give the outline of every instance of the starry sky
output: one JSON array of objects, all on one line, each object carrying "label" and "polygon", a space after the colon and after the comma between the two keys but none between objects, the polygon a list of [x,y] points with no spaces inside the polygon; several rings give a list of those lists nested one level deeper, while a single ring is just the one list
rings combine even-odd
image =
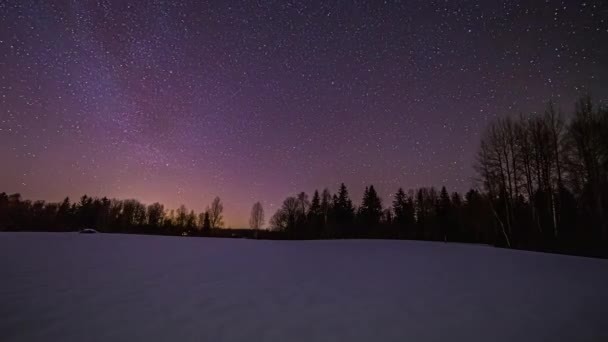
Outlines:
[{"label": "starry sky", "polygon": [[473,185],[473,161],[482,131],[493,118],[543,110],[547,100],[553,100],[565,113],[571,113],[576,98],[589,92],[596,101],[608,101],[608,3],[604,1],[378,1],[307,1],[269,0],[247,1],[43,1],[1,0],[0,11],[0,191],[22,193],[26,198],[58,201],[65,196],[89,195],[139,199],[145,203],[158,201],[173,209],[182,204],[199,212],[217,195],[224,201],[226,226],[245,227],[253,202],[262,201],[268,219],[287,195],[327,187],[333,192],[344,181],[358,204],[365,184],[373,184],[387,205],[398,187],[447,186],[449,190],[464,191]]}]

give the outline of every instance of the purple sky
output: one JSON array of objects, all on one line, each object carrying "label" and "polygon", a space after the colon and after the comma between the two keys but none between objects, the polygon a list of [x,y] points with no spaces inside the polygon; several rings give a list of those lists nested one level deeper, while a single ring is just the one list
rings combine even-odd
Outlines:
[{"label": "purple sky", "polygon": [[365,184],[374,184],[387,205],[398,186],[409,188],[432,185],[463,191],[472,186],[474,156],[484,127],[495,117],[542,110],[550,98],[569,114],[577,97],[588,92],[598,101],[608,101],[608,4],[604,1],[536,1],[531,8],[528,1],[301,1],[134,1],[8,1],[0,2],[0,161],[0,191],[22,193],[26,198],[51,200],[88,195],[138,199],[146,203],[158,201],[174,208],[181,204],[200,212],[217,195],[223,199],[227,226],[246,226],[252,202],[261,200],[268,219],[287,195],[327,187],[333,192],[344,181],[358,204]]}]

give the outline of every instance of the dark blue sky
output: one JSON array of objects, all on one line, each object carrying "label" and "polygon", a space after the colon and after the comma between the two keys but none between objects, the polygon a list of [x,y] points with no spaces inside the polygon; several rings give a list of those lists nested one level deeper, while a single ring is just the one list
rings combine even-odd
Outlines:
[{"label": "dark blue sky", "polygon": [[347,183],[357,204],[365,184],[374,184],[386,204],[399,185],[405,188],[434,185],[462,191],[472,186],[474,157],[483,128],[495,117],[543,110],[547,101],[552,100],[568,115],[576,98],[587,93],[605,103],[608,99],[608,4],[602,1],[509,1],[418,1],[234,1],[0,1],[0,161],[0,191],[20,192],[26,197],[53,200],[84,194],[139,199],[147,203],[159,201],[172,208],[182,204],[200,212],[217,194],[225,201],[227,225],[245,226],[252,202],[261,200],[269,218],[283,198],[296,192],[328,187],[334,192],[341,181]]}]

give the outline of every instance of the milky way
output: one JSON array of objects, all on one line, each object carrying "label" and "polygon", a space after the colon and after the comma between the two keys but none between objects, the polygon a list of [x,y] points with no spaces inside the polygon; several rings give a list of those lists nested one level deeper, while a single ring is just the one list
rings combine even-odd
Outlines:
[{"label": "milky way", "polygon": [[67,195],[78,197],[83,194],[138,199],[146,203],[158,201],[169,207],[186,206],[200,212],[216,194],[224,200],[228,226],[245,226],[252,203],[260,199],[269,217],[286,195],[327,187],[333,191],[344,181],[358,204],[364,185],[373,183],[387,204],[396,188],[435,185],[461,191],[473,186],[473,163],[480,136],[488,122],[497,117],[540,111],[552,99],[567,115],[577,97],[588,93],[604,103],[608,98],[608,4],[603,1],[351,1],[234,1],[166,1],[134,2],[112,1],[0,1],[0,191],[19,192],[28,198],[58,200]]}]

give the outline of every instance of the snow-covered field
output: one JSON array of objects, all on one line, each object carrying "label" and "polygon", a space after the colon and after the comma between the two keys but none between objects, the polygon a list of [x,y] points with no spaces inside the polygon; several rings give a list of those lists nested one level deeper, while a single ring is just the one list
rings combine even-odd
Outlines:
[{"label": "snow-covered field", "polygon": [[67,233],[0,233],[0,341],[518,341],[608,341],[608,261],[465,245],[406,241],[268,241]]}]

